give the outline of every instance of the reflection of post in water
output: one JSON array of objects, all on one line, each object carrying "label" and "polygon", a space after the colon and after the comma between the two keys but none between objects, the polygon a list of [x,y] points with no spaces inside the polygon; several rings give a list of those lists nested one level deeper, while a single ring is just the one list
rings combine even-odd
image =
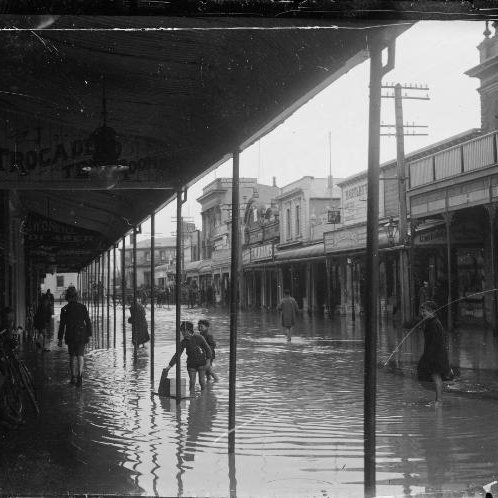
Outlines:
[{"label": "reflection of post in water", "polygon": [[437,408],[435,413],[430,413],[427,417],[423,417],[418,420],[423,423],[420,428],[419,433],[425,435],[421,439],[421,445],[424,451],[425,455],[427,470],[427,483],[426,492],[443,492],[446,474],[449,469],[448,455],[452,454],[451,444],[449,439],[445,437],[444,428],[443,412],[442,408]]},{"label": "reflection of post in water", "polygon": [[[133,365],[132,374],[133,379],[131,384],[135,387],[136,392],[133,401],[133,409],[134,415],[133,422],[134,420],[133,434],[138,434],[142,426],[141,411],[139,404],[141,394],[138,393],[137,389],[139,385],[139,372],[145,369],[145,357],[139,364],[135,361]],[[133,466],[134,473],[133,477],[137,490],[140,487],[139,480],[141,473],[138,467],[143,463],[141,458],[142,452],[140,445],[140,442],[137,442],[134,448],[135,462]]]},{"label": "reflection of post in water", "polygon": [[230,498],[236,498],[237,492],[236,468],[235,463],[235,453],[229,453],[228,456],[229,481],[229,494]]},{"label": "reflection of post in water", "polygon": [[183,457],[184,451],[183,444],[181,416],[181,406],[178,402],[176,405],[176,421],[177,443],[177,450],[176,454],[177,458],[177,465],[178,471],[176,475],[177,481],[177,496],[182,498],[183,494],[183,485],[182,476],[185,471],[183,467]]},{"label": "reflection of post in water", "polygon": [[[156,472],[160,467],[158,460],[158,454],[157,445],[155,442],[151,442],[150,449],[151,447],[152,461],[153,465],[151,469],[153,487],[153,491],[155,496],[159,496],[157,486],[158,480],[158,476]],[[151,415],[150,419],[151,423],[151,429],[150,434],[154,439],[158,434],[157,441],[159,442],[161,441],[160,430],[157,425],[155,419],[157,404],[153,395],[152,398]]]},{"label": "reflection of post in water", "polygon": [[217,399],[215,393],[211,392],[210,385],[199,397],[192,399],[189,404],[188,413],[188,420],[186,442],[185,460],[192,461],[194,460],[195,449],[198,444],[199,436],[208,433],[212,430],[213,420],[217,411]]},{"label": "reflection of post in water", "polygon": [[122,239],[121,268],[121,292],[122,314],[122,331],[123,355],[126,360],[126,279],[125,272],[126,268],[125,263],[125,259],[126,241],[124,236]]}]

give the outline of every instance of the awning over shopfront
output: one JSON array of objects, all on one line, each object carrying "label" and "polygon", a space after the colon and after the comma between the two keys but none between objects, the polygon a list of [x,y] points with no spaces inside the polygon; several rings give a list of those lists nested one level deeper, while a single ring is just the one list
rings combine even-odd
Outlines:
[{"label": "awning over shopfront", "polygon": [[194,261],[186,264],[184,270],[187,275],[197,274],[199,273],[199,269],[201,265],[202,261]]},{"label": "awning over shopfront", "polygon": [[275,259],[277,263],[282,262],[288,262],[318,259],[325,257],[324,247],[323,243],[310,246],[302,247],[296,249],[292,249],[283,251],[279,251],[276,255]]},{"label": "awning over shopfront", "polygon": [[90,235],[85,251],[67,252],[65,240],[52,240],[51,250],[59,271],[78,271],[152,213],[171,201],[179,188],[189,184],[230,157],[234,150],[243,149],[269,132],[330,83],[367,58],[369,40],[376,36],[386,45],[413,23],[329,21],[302,18],[206,17],[19,16],[3,15],[0,20],[1,96],[2,125],[0,129],[0,181],[2,188],[16,193],[21,208],[16,217],[41,216],[70,228],[81,237]]},{"label": "awning over shopfront", "polygon": [[204,275],[213,273],[212,272],[212,263],[211,259],[206,259],[208,260],[201,260],[198,270],[199,275]]}]

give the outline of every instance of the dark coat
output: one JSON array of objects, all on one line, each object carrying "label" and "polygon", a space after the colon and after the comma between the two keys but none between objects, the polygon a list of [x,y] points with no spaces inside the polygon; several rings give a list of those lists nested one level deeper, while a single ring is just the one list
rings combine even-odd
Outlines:
[{"label": "dark coat", "polygon": [[148,326],[145,313],[145,309],[142,305],[137,302],[137,303],[131,305],[130,310],[131,317],[127,320],[132,326],[132,341],[133,345],[137,347],[141,345],[150,340],[150,336],[148,332]]},{"label": "dark coat", "polygon": [[58,340],[62,340],[64,338],[66,344],[84,344],[88,342],[89,338],[92,334],[92,327],[88,311],[85,305],[74,301],[72,301],[61,309],[60,318],[60,322],[58,334]]},{"label": "dark coat", "polygon": [[[185,349],[187,353],[187,368],[197,368],[205,365],[207,359],[212,359],[212,351],[205,339],[199,334],[194,334],[184,338],[181,342],[179,355],[180,357]],[[203,364],[199,359],[198,354],[199,348],[203,350],[205,358]],[[175,353],[168,364],[171,366],[175,365],[177,358],[177,354]]]},{"label": "dark coat", "polygon": [[295,324],[297,314],[299,310],[296,300],[290,296],[285,296],[281,301],[277,309],[282,312],[281,318],[281,322],[283,327],[293,327]]},{"label": "dark coat", "polygon": [[447,378],[451,376],[451,368],[449,363],[447,334],[438,318],[431,318],[424,321],[424,349],[423,354],[418,363],[418,375],[420,380],[431,380],[431,374],[439,374],[442,378]]}]

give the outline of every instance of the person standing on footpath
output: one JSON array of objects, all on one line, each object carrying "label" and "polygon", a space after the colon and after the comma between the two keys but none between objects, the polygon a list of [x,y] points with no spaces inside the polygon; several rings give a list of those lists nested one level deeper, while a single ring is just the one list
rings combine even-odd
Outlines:
[{"label": "person standing on footpath", "polygon": [[54,315],[54,304],[55,300],[54,296],[51,292],[50,289],[47,289],[46,294],[45,294],[49,304],[50,317]]},{"label": "person standing on footpath", "polygon": [[71,383],[81,388],[84,363],[84,351],[87,344],[92,333],[92,327],[88,311],[85,305],[77,302],[78,294],[74,286],[69,286],[66,292],[66,299],[69,303],[61,309],[60,316],[60,322],[58,334],[58,344],[61,348],[63,339],[68,346],[68,350],[70,357]]},{"label": "person standing on footpath", "polygon": [[291,336],[292,330],[295,324],[296,316],[299,310],[296,300],[290,296],[290,291],[287,289],[285,289],[283,298],[278,305],[277,310],[281,312],[281,322],[282,326],[285,330],[287,335],[287,341],[291,342]]}]

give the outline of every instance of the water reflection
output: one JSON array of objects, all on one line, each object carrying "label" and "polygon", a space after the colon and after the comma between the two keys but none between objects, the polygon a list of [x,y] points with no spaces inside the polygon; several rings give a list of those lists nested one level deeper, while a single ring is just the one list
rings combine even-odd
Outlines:
[{"label": "water reflection", "polygon": [[[76,403],[69,410],[77,421],[70,458],[85,461],[91,458],[105,469],[108,465],[104,459],[107,451],[132,480],[130,489],[161,496],[218,495],[362,496],[363,490],[363,324],[358,319],[354,326],[342,316],[331,320],[315,316],[303,316],[297,326],[291,343],[287,343],[276,316],[271,313],[240,313],[237,371],[236,455],[227,456],[229,333],[229,316],[223,310],[184,310],[184,318],[193,321],[207,317],[218,345],[216,368],[221,381],[177,405],[174,399],[151,397],[149,347],[140,350],[134,362],[132,349],[123,350],[120,336],[116,350],[94,348],[87,356],[87,377],[82,394],[61,386],[60,402]],[[490,482],[498,465],[497,447],[498,437],[491,414],[497,410],[495,400],[471,399],[459,393],[447,393],[441,412],[426,404],[433,399],[433,392],[410,376],[408,367],[415,366],[423,346],[422,335],[413,333],[403,344],[397,357],[404,369],[399,376],[383,370],[378,375],[377,435],[378,445],[378,492],[387,495],[466,489],[472,482]],[[484,332],[453,337],[453,355],[467,367],[489,362],[496,352],[496,343]],[[175,348],[175,309],[156,309],[155,379],[160,380],[162,370]],[[384,321],[379,332],[379,358],[386,358],[407,333],[390,321]],[[484,351],[480,341],[486,342],[490,351]],[[117,330],[123,326],[118,312]],[[187,374],[182,359],[182,375]]]}]

